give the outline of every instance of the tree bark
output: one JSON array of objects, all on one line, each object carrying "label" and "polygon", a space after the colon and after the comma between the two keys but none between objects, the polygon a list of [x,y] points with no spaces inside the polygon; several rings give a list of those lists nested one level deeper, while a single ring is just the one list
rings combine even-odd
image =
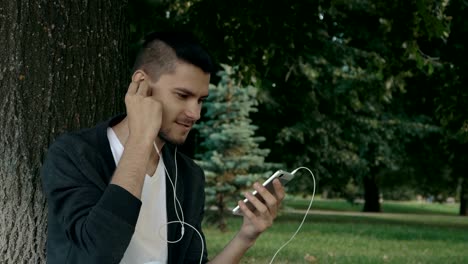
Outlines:
[{"label": "tree bark", "polygon": [[41,186],[40,173],[43,158],[48,146],[58,134],[66,131],[89,126],[123,109],[123,98],[129,78],[127,72],[127,1],[108,0],[96,1],[30,0],[32,1],[2,1],[0,7],[0,112],[0,263],[45,263],[45,247],[47,223],[47,209]]},{"label": "tree bark", "polygon": [[364,204],[363,211],[366,212],[381,212],[379,192],[379,189],[376,181],[375,174],[372,173],[370,176],[367,176],[363,178],[364,191]]}]

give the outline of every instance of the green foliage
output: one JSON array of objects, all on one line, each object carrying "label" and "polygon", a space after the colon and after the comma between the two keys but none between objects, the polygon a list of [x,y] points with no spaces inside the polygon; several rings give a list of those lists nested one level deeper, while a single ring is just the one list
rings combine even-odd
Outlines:
[{"label": "green foliage", "polygon": [[266,177],[272,173],[272,169],[277,167],[277,164],[265,162],[265,158],[270,151],[259,147],[259,143],[266,140],[262,137],[254,136],[258,126],[253,125],[249,115],[257,110],[257,102],[256,98],[257,90],[253,85],[242,87],[237,79],[237,68],[223,65],[224,70],[219,72],[220,81],[217,86],[210,84],[210,94],[204,105],[206,111],[205,120],[194,127],[199,131],[200,135],[204,140],[201,144],[204,151],[197,156],[198,162],[205,172],[206,176],[207,207],[216,206],[218,213],[215,220],[220,222],[220,227],[224,229],[223,216],[226,204],[237,198],[241,191],[251,187],[254,182]]},{"label": "green foliage", "polygon": [[465,106],[468,101],[468,95],[466,71],[468,70],[468,63],[465,58],[468,54],[466,47],[468,43],[465,37],[468,32],[468,23],[465,18],[465,15],[468,10],[468,6],[466,2],[460,1],[451,1],[449,8],[448,13],[452,19],[451,24],[451,33],[447,41],[446,46],[440,49],[441,57],[445,61],[443,69],[438,71],[439,77],[432,80],[438,84],[439,94],[436,99],[437,103],[436,115],[439,119],[442,125],[453,138],[461,143],[468,143],[468,108]]},{"label": "green foliage", "polygon": [[[464,39],[467,29],[465,15],[468,5],[463,1],[414,0],[372,1],[363,0],[293,1],[238,0],[233,1],[196,0],[192,1],[159,1],[159,10],[165,10],[164,16],[158,18],[154,26],[158,29],[173,28],[194,31],[211,51],[217,61],[237,65],[244,85],[256,79],[258,106],[258,112],[252,113],[253,122],[261,128],[257,133],[267,139],[259,145],[271,150],[268,160],[286,163],[286,167],[307,166],[315,172],[320,187],[343,191],[351,178],[357,185],[362,177],[374,177],[380,184],[397,184],[401,180],[423,192],[453,192],[457,176],[452,176],[455,170],[457,175],[466,170],[461,164],[468,164],[466,155],[462,155],[468,141],[467,82],[466,43]],[[301,177],[290,185],[290,191],[309,193],[313,187],[310,177]]]},{"label": "green foliage", "polygon": [[[405,143],[439,130],[431,118],[425,118],[426,112],[407,112],[405,102],[415,97],[405,97],[409,90],[420,88],[407,86],[408,80],[421,73],[430,75],[439,65],[438,61],[425,53],[427,44],[447,39],[448,33],[448,21],[444,12],[447,3],[432,0],[406,1],[306,1],[292,2],[251,1],[247,0],[223,2],[208,0],[192,1],[190,7],[179,13],[186,18],[180,20],[183,27],[196,31],[209,46],[216,47],[222,42],[221,49],[214,48],[213,53],[217,60],[239,64],[246,81],[251,76],[258,78],[261,88],[258,97],[260,101],[259,110],[253,117],[262,129],[260,133],[268,139],[262,144],[272,150],[270,159],[284,162],[291,167],[305,165],[316,171],[322,188],[328,185],[344,187],[350,177],[356,179],[369,174],[372,168],[379,170],[398,170],[406,158]],[[293,190],[309,193],[313,186],[307,177],[301,177]]]}]

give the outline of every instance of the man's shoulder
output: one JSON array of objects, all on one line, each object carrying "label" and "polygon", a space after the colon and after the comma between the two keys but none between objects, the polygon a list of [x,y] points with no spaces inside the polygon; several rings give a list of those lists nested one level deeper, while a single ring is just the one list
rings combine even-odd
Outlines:
[{"label": "man's shoulder", "polygon": [[67,150],[82,151],[89,148],[96,149],[106,146],[107,129],[112,122],[122,116],[116,116],[109,119],[99,122],[92,127],[83,128],[71,131],[66,132],[58,136],[55,140],[50,146],[49,149],[57,148]]},{"label": "man's shoulder", "polygon": [[115,168],[115,163],[107,137],[107,129],[109,124],[109,120],[98,123],[93,127],[81,129],[64,133],[58,137],[50,146],[47,153],[42,170],[45,179],[49,181],[53,181],[66,170],[71,178],[82,180],[82,175],[99,185],[108,182]]},{"label": "man's shoulder", "polygon": [[98,137],[99,132],[97,126],[96,127],[79,129],[80,130],[70,131],[66,132],[58,136],[52,144],[51,143],[50,149],[58,148],[63,149],[72,150],[76,150],[84,146],[96,146],[99,136]]}]

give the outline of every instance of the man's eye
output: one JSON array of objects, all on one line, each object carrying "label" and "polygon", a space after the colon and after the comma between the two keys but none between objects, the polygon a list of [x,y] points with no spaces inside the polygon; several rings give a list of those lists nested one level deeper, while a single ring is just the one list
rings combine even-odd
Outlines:
[{"label": "man's eye", "polygon": [[177,93],[177,96],[180,98],[185,99],[189,96],[187,94],[179,93]]}]

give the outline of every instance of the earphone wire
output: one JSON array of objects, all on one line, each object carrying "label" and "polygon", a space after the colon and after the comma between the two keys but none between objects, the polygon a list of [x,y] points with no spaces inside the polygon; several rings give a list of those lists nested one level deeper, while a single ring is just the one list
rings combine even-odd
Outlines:
[{"label": "earphone wire", "polygon": [[309,168],[305,167],[298,167],[292,172],[290,173],[294,175],[297,171],[301,169],[305,169],[309,171],[312,177],[313,181],[313,190],[312,197],[306,212],[299,226],[295,232],[288,241],[283,244],[276,252],[269,263],[271,264],[274,260],[279,252],[287,245],[293,240],[298,233],[302,227],[310,210],[314,199],[316,187],[316,183],[314,174],[313,173]]},{"label": "earphone wire", "polygon": [[[178,200],[176,191],[178,174],[177,163],[177,145],[174,152],[175,172],[175,185],[172,180],[167,170],[166,166],[163,167],[169,180],[173,190],[174,202],[174,208],[178,221],[171,221],[166,223],[166,225],[176,223],[180,223],[181,227],[181,235],[179,239],[172,241],[166,240],[162,238],[164,240],[168,243],[177,243],[181,241],[184,235],[185,231],[184,224],[190,227],[197,233],[200,238],[201,242],[201,247],[200,264],[202,263],[203,257],[204,247],[204,243],[203,238],[201,234],[195,227],[190,224],[185,222],[183,211],[182,207],[179,200]],[[156,151],[160,159],[163,159],[155,142],[153,142]],[[182,221],[179,215],[177,208],[177,205],[179,209],[182,216]],[[159,230],[161,231],[162,225]],[[160,231],[159,236],[161,237]]]}]

